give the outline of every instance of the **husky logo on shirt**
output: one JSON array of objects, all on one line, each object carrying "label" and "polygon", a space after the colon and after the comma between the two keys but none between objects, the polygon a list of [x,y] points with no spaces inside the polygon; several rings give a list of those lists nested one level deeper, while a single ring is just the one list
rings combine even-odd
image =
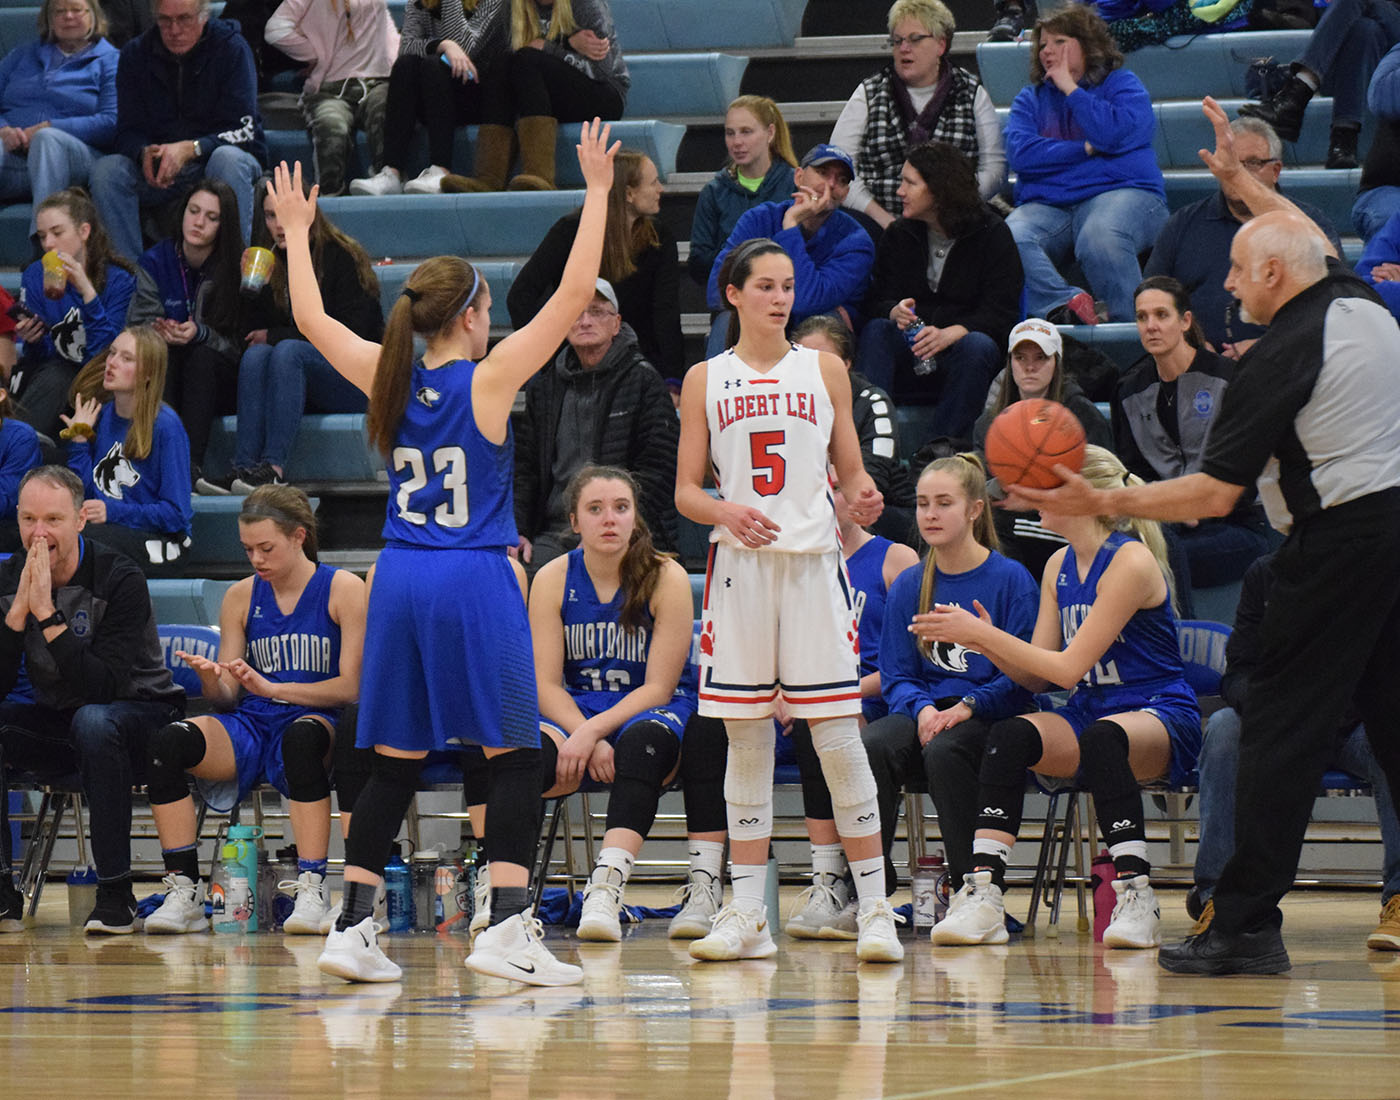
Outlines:
[{"label": "husky logo on shirt", "polygon": [[63,318],[50,327],[48,334],[59,356],[70,363],[82,363],[86,358],[86,332],[81,313],[77,307],[72,307]]},{"label": "husky logo on shirt", "polygon": [[136,485],[140,479],[140,475],[123,453],[121,440],[114,443],[105,456],[95,464],[93,471],[93,481],[103,495],[116,500],[123,500],[123,488]]},{"label": "husky logo on shirt", "polygon": [[968,672],[967,649],[961,645],[949,642],[933,642],[931,660],[933,664],[948,671],[957,672]]},{"label": "husky logo on shirt", "polygon": [[418,401],[427,407],[431,409],[441,400],[441,394],[431,387],[425,386],[418,389],[415,396]]}]

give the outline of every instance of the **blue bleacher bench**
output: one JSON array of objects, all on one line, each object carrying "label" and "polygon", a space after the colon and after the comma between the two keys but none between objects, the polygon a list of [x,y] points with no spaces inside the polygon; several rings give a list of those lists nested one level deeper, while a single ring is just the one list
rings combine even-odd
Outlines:
[{"label": "blue bleacher bench", "polygon": [[[491,295],[491,321],[493,325],[509,327],[511,322],[506,305],[507,292],[523,264],[509,261],[486,261],[477,263],[477,269],[487,281]],[[420,261],[416,260],[377,265],[374,269],[380,284],[380,299],[386,316],[401,292],[404,284]]]},{"label": "blue bleacher bench", "polygon": [[[370,448],[365,437],[365,418],[363,414],[308,414],[303,416],[287,467],[288,478],[295,483],[318,482],[346,483],[382,480],[384,468],[383,459],[377,451]],[[228,472],[233,457],[237,418],[229,416],[214,420],[204,466],[206,471],[218,477]]]},{"label": "blue bleacher bench", "polygon": [[187,579],[163,579],[151,579],[147,582],[157,623],[182,623],[209,626],[218,624],[220,607],[224,595],[231,582],[195,578]]},{"label": "blue bleacher bench", "polygon": [[627,54],[626,61],[632,79],[623,115],[629,120],[675,115],[722,116],[731,101],[740,94],[740,84],[748,63],[748,58],[715,52],[671,54]]},{"label": "blue bleacher bench", "polygon": [[611,0],[610,5],[619,41],[625,53],[636,51],[791,46],[800,29],[807,0],[629,0]]},{"label": "blue bleacher bench", "polygon": [[[241,543],[237,520],[245,498],[237,495],[229,496],[195,496],[192,501],[193,515],[191,544],[186,553],[187,566],[194,567],[243,563],[247,558]],[[310,500],[313,513],[319,508],[319,499],[313,496]]]},{"label": "blue bleacher bench", "polygon": [[424,257],[439,254],[453,254],[467,257],[523,255],[532,252],[555,221],[582,206],[585,193],[579,189],[544,192],[506,192],[483,194],[368,196],[346,196],[323,199],[319,204],[340,229],[361,243],[373,260],[389,257]]}]

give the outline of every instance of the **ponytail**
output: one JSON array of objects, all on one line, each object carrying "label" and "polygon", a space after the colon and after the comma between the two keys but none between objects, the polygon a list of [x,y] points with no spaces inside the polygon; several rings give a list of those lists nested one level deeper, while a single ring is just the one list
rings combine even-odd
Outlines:
[{"label": "ponytail", "polygon": [[[1164,534],[1160,523],[1135,517],[1101,516],[1096,520],[1109,531],[1117,531],[1128,534],[1142,543],[1152,554],[1165,579],[1173,609],[1176,610],[1176,591]],[[1090,444],[1085,447],[1085,457],[1081,475],[1097,488],[1115,488],[1121,486],[1139,486],[1144,484],[1143,480],[1129,472],[1117,456],[1105,448]]]}]

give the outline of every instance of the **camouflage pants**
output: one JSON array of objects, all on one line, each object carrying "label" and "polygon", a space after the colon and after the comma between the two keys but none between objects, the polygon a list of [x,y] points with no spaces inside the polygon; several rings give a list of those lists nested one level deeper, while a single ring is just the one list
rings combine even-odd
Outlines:
[{"label": "camouflage pants", "polygon": [[354,158],[355,130],[365,131],[370,157],[370,173],[377,171],[383,164],[384,125],[389,83],[388,78],[351,79],[323,84],[319,91],[302,95],[302,110],[313,145],[316,176],[322,194],[333,195],[344,192],[349,168]]}]

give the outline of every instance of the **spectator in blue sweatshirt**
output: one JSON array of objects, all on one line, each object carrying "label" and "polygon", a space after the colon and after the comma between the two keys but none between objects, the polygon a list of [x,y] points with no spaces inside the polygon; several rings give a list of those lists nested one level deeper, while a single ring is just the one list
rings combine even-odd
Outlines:
[{"label": "spectator in blue sweatshirt", "polygon": [[937,810],[954,891],[973,867],[972,845],[978,810],[978,774],[991,723],[1035,709],[1031,696],[982,655],[961,646],[932,642],[919,634],[921,622],[936,605],[955,605],[976,613],[982,608],[1000,628],[1028,641],[1033,633],[1039,606],[1038,587],[1024,566],[1000,555],[983,468],[976,454],[962,454],[929,463],[918,479],[916,513],[920,535],[929,548],[923,563],[902,571],[890,587],[886,601],[879,653],[880,683],[890,714],[868,725],[862,734],[877,785],[886,855],[893,840],[900,796],[906,782],[926,783]]},{"label": "spectator in blue sweatshirt", "polygon": [[241,216],[241,239],[249,239],[255,186],[266,162],[267,151],[256,96],[256,76],[252,52],[233,21],[210,18],[209,0],[154,0],[155,25],[122,48],[117,71],[117,128],[114,154],[100,158],[92,170],[92,192],[119,250],[134,261],[144,250],[140,211],[178,199],[192,183],[204,175],[223,180],[235,190]]},{"label": "spectator in blue sweatshirt", "polygon": [[1356,269],[1358,274],[1369,281],[1393,314],[1400,320],[1400,209],[1368,240]]},{"label": "spectator in blue sweatshirt", "polygon": [[14,416],[8,392],[0,387],[0,553],[13,553],[23,548],[17,520],[18,491],[21,479],[27,471],[43,464],[37,436],[32,427]]},{"label": "spectator in blue sweatshirt", "polygon": [[86,536],[127,554],[149,577],[177,575],[190,538],[192,519],[189,442],[178,416],[162,401],[167,361],[166,343],[151,325],[125,328],[106,351],[87,364],[73,385],[73,415],[65,418],[68,447],[67,464],[83,481],[86,498],[81,509]]},{"label": "spectator in blue sweatshirt", "polygon": [[[1015,96],[1005,130],[1008,163],[1016,175],[1016,208],[1008,218],[1024,267],[1027,314],[1059,322],[1097,324],[1102,306],[1109,321],[1133,321],[1133,290],[1142,279],[1138,255],[1150,248],[1168,217],[1163,178],[1152,145],[1156,122],[1148,91],[1134,74],[1122,68],[1123,59],[1102,19],[1088,6],[1070,3],[1039,20],[1032,35],[1031,83]],[[1069,284],[1058,267],[1076,259],[1087,277],[1087,289]]]},{"label": "spectator in blue sweatshirt", "polygon": [[116,130],[116,81],[117,49],[104,39],[106,19],[96,0],[44,0],[38,15],[39,38],[14,48],[0,64],[0,198],[39,201],[74,184],[86,184],[93,164],[101,154],[110,150]]},{"label": "spectator in blue sweatshirt", "polygon": [[[714,260],[707,288],[708,306],[713,310],[725,310],[717,278],[727,254],[741,242],[755,238],[771,238],[786,251],[794,264],[795,298],[789,323],[795,325],[811,315],[836,312],[854,330],[861,325],[860,307],[875,259],[875,246],[865,229],[841,208],[855,173],[851,157],[837,146],[822,143],[809,150],[793,174],[795,191],[791,200],[759,204],[742,215]],[[712,326],[706,354],[712,356],[724,351],[729,313],[722,311]]]},{"label": "spectator in blue sweatshirt", "polygon": [[14,334],[23,344],[23,352],[9,379],[9,390],[21,407],[20,414],[39,432],[53,439],[60,428],[59,413],[67,404],[69,388],[82,365],[109,345],[124,323],[135,285],[134,266],[115,252],[89,195],[80,188],[70,188],[49,197],[38,205],[35,216],[41,248],[57,253],[67,279],[62,289],[46,292],[42,261],[34,261],[21,275],[20,301],[28,314],[15,325]]}]

